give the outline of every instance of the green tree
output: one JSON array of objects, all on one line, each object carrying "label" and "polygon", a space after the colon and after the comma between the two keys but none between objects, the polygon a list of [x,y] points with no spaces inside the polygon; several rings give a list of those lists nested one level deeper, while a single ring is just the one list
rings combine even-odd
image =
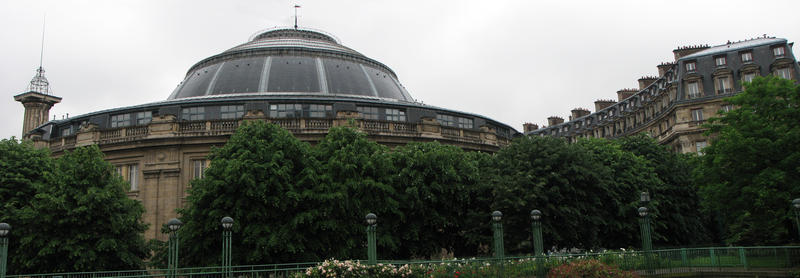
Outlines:
[{"label": "green tree", "polygon": [[22,208],[19,214],[19,221],[26,231],[17,234],[15,266],[14,273],[42,273],[82,271],[137,269],[143,267],[143,261],[150,255],[142,234],[148,227],[140,220],[144,210],[140,202],[128,198],[124,190],[127,186],[110,164],[104,161],[102,153],[97,146],[88,146],[66,152],[62,157],[55,159],[52,171],[44,171],[46,183],[34,184],[36,193],[30,204]]},{"label": "green tree", "polygon": [[[45,174],[52,169],[52,161],[49,156],[49,152],[45,149],[37,149],[29,142],[20,142],[13,138],[0,140],[0,188],[0,202],[3,206],[3,211],[12,212],[18,210],[28,203],[32,199],[35,194],[35,185],[45,183]],[[8,212],[1,216],[2,221],[14,221],[8,218]]]},{"label": "green tree", "polygon": [[542,224],[545,249],[555,246],[564,247],[593,247],[598,245],[595,227],[602,225],[605,220],[597,216],[597,203],[586,189],[600,184],[602,177],[599,170],[604,166],[592,159],[588,152],[573,147],[562,139],[549,137],[530,137],[526,136],[514,140],[512,144],[500,150],[495,156],[494,199],[492,210],[499,210],[504,213],[504,224],[506,235],[506,249],[510,253],[531,252],[530,235],[531,223],[529,212],[533,209],[539,209],[543,214]]},{"label": "green tree", "polygon": [[0,215],[0,222],[5,222],[12,225],[12,230],[9,236],[9,264],[8,271],[19,274],[26,270],[21,268],[29,250],[21,249],[18,243],[20,236],[36,231],[33,227],[21,221],[21,210],[32,202],[36,193],[36,188],[42,188],[46,181],[45,177],[52,169],[53,162],[47,149],[37,149],[29,142],[19,142],[15,138],[0,140],[0,203],[2,211]]},{"label": "green tree", "polygon": [[[676,215],[678,209],[697,210],[697,198],[691,187],[677,182],[686,182],[689,168],[677,169],[687,163],[683,158],[674,156],[651,140],[638,137],[616,141],[601,139],[582,139],[572,145],[561,139],[548,137],[523,137],[497,152],[493,175],[494,183],[494,207],[504,212],[504,225],[506,229],[506,249],[510,252],[531,252],[529,210],[540,209],[544,216],[542,220],[545,249],[553,246],[586,248],[601,247],[610,248],[640,246],[636,209],[639,205],[639,192],[648,191],[655,197],[649,205],[654,221],[654,239],[659,244],[673,245],[677,242],[684,242],[694,235],[676,234],[685,231],[696,231],[698,224]],[[689,211],[687,218],[697,214]],[[667,165],[655,165],[659,163],[674,163]],[[670,182],[662,180],[660,173]],[[678,170],[682,173],[667,173]]]},{"label": "green tree", "polygon": [[479,237],[467,236],[473,231],[489,227],[490,212],[489,191],[482,182],[478,158],[481,154],[470,154],[455,146],[443,145],[437,142],[413,143],[395,148],[392,157],[393,168],[392,183],[400,198],[400,209],[403,213],[400,217],[401,225],[391,232],[400,238],[401,246],[398,256],[403,258],[416,257],[429,257],[445,250],[449,252],[465,252],[457,256],[470,255],[478,253]]},{"label": "green tree", "polygon": [[755,78],[751,83],[746,83],[744,92],[727,99],[736,109],[708,121],[709,133],[715,136],[710,147],[704,149],[705,155],[701,157],[701,166],[696,173],[696,177],[702,184],[701,190],[708,213],[718,215],[722,226],[724,239],[730,244],[777,244],[786,242],[797,233],[791,228],[793,219],[790,209],[790,201],[800,195],[800,106],[800,87],[792,81],[772,76]]},{"label": "green tree", "polygon": [[622,149],[643,158],[660,182],[649,188],[652,200],[648,206],[658,213],[658,219],[653,223],[655,231],[662,236],[654,239],[656,245],[673,246],[690,245],[710,242],[710,238],[704,224],[709,222],[706,214],[701,213],[700,199],[697,186],[692,177],[692,171],[695,167],[692,156],[673,152],[666,146],[657,144],[656,140],[644,134],[619,138],[615,142],[620,145]]},{"label": "green tree", "polygon": [[212,149],[210,156],[211,164],[205,173],[205,178],[192,181],[186,208],[179,210],[180,218],[184,224],[180,231],[181,265],[202,266],[220,264],[221,236],[220,219],[226,216],[234,217],[232,260],[234,264],[259,264],[283,262],[316,261],[326,258],[327,244],[319,235],[324,234],[329,224],[321,204],[335,198],[324,185],[319,183],[317,174],[318,164],[311,154],[309,144],[300,141],[279,126],[258,121],[244,123],[223,147]]},{"label": "green tree", "polygon": [[[591,227],[596,230],[598,246],[614,248],[632,246],[641,247],[641,240],[637,223],[640,192],[647,191],[652,194],[664,186],[662,181],[658,179],[651,165],[642,157],[624,150],[616,141],[594,138],[581,140],[571,146],[589,154],[591,160],[603,166],[592,170],[600,177],[597,184],[589,185],[584,189],[589,196],[590,203],[594,210],[590,215],[598,222]],[[650,217],[653,221],[653,240],[662,240],[666,238],[661,228],[671,225],[661,218],[659,200],[665,196],[658,195],[648,206],[650,210]]]},{"label": "green tree", "polygon": [[318,235],[320,240],[328,242],[325,252],[329,257],[342,258],[366,258],[365,237],[365,214],[372,212],[379,216],[379,226],[381,231],[378,235],[379,254],[383,257],[392,256],[399,247],[400,243],[397,237],[390,232],[399,225],[401,215],[395,189],[388,182],[392,172],[391,163],[387,147],[367,139],[365,134],[349,127],[335,127],[330,129],[325,138],[312,149],[316,158],[320,163],[319,175],[321,184],[327,186],[323,194],[332,196],[318,206],[325,211],[326,218],[321,220],[319,224],[325,227],[325,232]]}]

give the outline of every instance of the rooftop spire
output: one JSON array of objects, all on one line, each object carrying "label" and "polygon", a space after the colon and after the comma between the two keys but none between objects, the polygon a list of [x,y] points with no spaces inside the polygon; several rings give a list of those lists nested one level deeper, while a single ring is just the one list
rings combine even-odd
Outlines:
[{"label": "rooftop spire", "polygon": [[40,63],[39,67],[42,68],[43,54],[44,43],[45,35],[46,18],[46,14],[43,19],[42,35],[40,51]]},{"label": "rooftop spire", "polygon": [[43,57],[43,53],[45,33],[45,29],[46,17],[43,20],[42,36],[40,52],[40,64],[36,72],[36,74],[30,82],[27,91],[37,92],[48,95],[50,94],[49,83],[44,74],[45,72],[42,65]]},{"label": "rooftop spire", "polygon": [[27,91],[31,91],[49,95],[50,94],[49,83],[44,74],[45,70],[40,66],[37,70],[36,74],[30,82],[30,84],[27,89]]},{"label": "rooftop spire", "polygon": [[298,29],[298,25],[297,23],[298,19],[297,12],[298,8],[302,7],[299,5],[295,4],[294,7],[295,14],[294,17],[295,20],[294,25],[294,29]]}]

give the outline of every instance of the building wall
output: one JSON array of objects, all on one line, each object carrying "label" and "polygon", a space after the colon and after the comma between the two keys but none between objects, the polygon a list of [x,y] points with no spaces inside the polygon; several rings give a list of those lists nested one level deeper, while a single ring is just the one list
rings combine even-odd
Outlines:
[{"label": "building wall", "polygon": [[[562,123],[550,122],[550,126],[526,133],[531,136],[552,136],[561,137],[573,142],[581,138],[597,137],[602,138],[614,138],[646,132],[661,144],[670,146],[674,150],[681,153],[700,152],[703,146],[711,143],[711,138],[703,134],[707,130],[701,126],[710,118],[718,116],[718,111],[731,107],[723,100],[742,91],[742,81],[747,73],[753,73],[759,76],[788,74],[789,79],[797,80],[800,68],[791,50],[792,44],[783,39],[767,38],[759,38],[753,40],[712,47],[706,46],[681,48],[674,50],[676,61],[662,64],[658,66],[660,76],[650,84],[623,96],[620,92],[629,92],[629,89],[619,90],[620,101],[611,105],[597,106],[598,110],[591,114]],[[697,95],[689,94],[691,83],[697,84]],[[751,53],[751,61],[743,61],[742,53]],[[726,63],[718,66],[716,58],[725,57]],[[780,47],[784,49],[783,55],[777,55],[774,49]],[[728,78],[724,85],[720,85],[720,78]],[[694,64],[693,70],[686,66],[690,63]],[[699,111],[702,111],[702,117],[697,117]]]},{"label": "building wall", "polygon": [[367,133],[368,138],[389,146],[403,145],[412,142],[424,142],[437,141],[470,150],[493,152],[510,143],[510,138],[497,135],[496,128],[488,124],[475,128],[442,127],[435,118],[423,117],[417,123],[371,120],[361,119],[358,112],[339,111],[333,118],[296,118],[276,119],[266,117],[262,110],[250,110],[243,118],[227,120],[207,120],[193,121],[179,120],[176,115],[167,114],[154,117],[149,124],[114,128],[102,127],[96,124],[82,124],[73,134],[45,139],[33,132],[28,136],[38,147],[49,148],[57,157],[67,150],[82,146],[96,144],[106,156],[106,160],[115,165],[123,178],[132,184],[127,196],[142,202],[145,209],[143,221],[151,226],[145,234],[146,239],[157,239],[166,240],[166,235],[161,233],[161,226],[172,218],[177,217],[177,209],[185,206],[187,193],[190,183],[198,174],[195,162],[202,161],[207,168],[211,162],[207,160],[211,147],[224,145],[236,128],[245,121],[267,121],[280,125],[294,134],[298,139],[315,144],[323,138],[331,126],[354,126]]}]

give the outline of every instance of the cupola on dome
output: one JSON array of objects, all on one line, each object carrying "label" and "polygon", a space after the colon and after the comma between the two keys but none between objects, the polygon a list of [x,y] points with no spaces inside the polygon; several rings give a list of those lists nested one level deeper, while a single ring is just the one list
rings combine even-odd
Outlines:
[{"label": "cupola on dome", "polygon": [[253,36],[250,41],[198,62],[188,72],[185,78],[168,99],[175,99],[210,96],[252,94],[279,95],[291,94],[308,95],[329,95],[363,97],[409,102],[415,102],[399,82],[393,71],[381,63],[365,56],[358,52],[340,44],[335,38],[322,32],[303,29],[279,28],[261,32]]}]

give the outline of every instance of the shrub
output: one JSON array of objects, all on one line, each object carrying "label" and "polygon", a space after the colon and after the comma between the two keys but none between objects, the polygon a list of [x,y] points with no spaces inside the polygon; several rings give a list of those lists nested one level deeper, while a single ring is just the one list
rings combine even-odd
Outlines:
[{"label": "shrub", "polygon": [[605,278],[609,277],[614,278],[618,277],[621,278],[639,278],[638,274],[634,272],[621,270],[617,267],[604,264],[597,260],[578,260],[554,268],[549,272],[548,277],[553,278],[570,278],[575,277],[598,278]]}]

